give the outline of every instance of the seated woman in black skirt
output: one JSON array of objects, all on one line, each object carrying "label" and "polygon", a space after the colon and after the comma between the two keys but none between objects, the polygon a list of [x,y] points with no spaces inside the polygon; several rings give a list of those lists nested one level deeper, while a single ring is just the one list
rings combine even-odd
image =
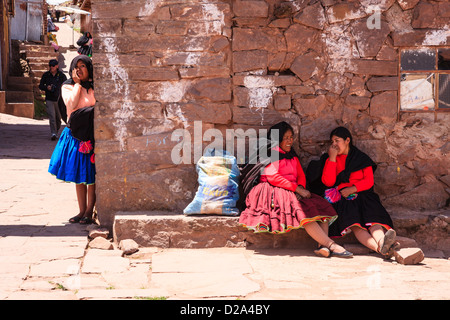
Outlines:
[{"label": "seated woman in black skirt", "polygon": [[368,156],[353,145],[352,137],[348,129],[339,126],[331,132],[330,137],[332,143],[328,152],[328,157],[325,162],[322,173],[322,182],[328,187],[333,187],[325,191],[325,198],[332,203],[338,214],[338,219],[330,226],[329,233],[330,237],[339,237],[353,231],[359,242],[370,249],[379,253],[385,257],[390,257],[392,253],[396,235],[391,218],[381,203],[378,195],[373,191],[374,179],[374,172],[377,166]]}]

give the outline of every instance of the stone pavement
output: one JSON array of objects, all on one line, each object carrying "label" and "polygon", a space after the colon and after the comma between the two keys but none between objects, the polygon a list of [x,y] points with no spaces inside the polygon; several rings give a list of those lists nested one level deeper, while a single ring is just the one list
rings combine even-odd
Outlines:
[{"label": "stone pavement", "polygon": [[0,299],[14,300],[39,299],[49,300],[134,299],[160,299],[183,300],[199,299],[244,300],[367,299],[448,299],[450,295],[450,263],[448,259],[426,257],[421,264],[405,266],[392,261],[385,261],[375,254],[357,255],[352,259],[322,258],[314,256],[310,250],[252,250],[240,248],[181,249],[141,248],[131,256],[122,256],[122,250],[102,250],[89,248],[86,226],[68,223],[68,219],[78,213],[74,185],[58,181],[47,172],[49,159],[56,142],[49,140],[48,120],[35,120],[0,114]]},{"label": "stone pavement", "polygon": [[77,51],[78,47],[76,44],[77,41],[82,34],[73,30],[69,24],[62,22],[56,22],[55,25],[59,27],[58,31],[53,33],[56,35],[58,45],[62,48],[60,49],[59,64],[59,69],[65,73],[68,79],[70,77],[69,73],[69,69],[72,59],[78,55]]}]

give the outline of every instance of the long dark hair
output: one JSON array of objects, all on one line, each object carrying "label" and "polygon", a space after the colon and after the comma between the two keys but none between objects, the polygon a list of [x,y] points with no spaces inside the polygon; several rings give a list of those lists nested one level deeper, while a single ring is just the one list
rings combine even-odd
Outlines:
[{"label": "long dark hair", "polygon": [[287,131],[291,131],[294,135],[294,130],[292,126],[286,122],[282,121],[274,125],[269,129],[268,134],[268,149],[267,153],[272,159],[272,161],[284,159],[291,159],[294,157],[299,157],[295,151],[293,147],[289,152],[285,153],[274,152],[276,151],[272,147],[279,146],[282,141],[284,136]]},{"label": "long dark hair", "polygon": [[279,144],[282,142],[284,135],[287,131],[292,131],[290,132],[294,133],[294,129],[291,125],[284,121],[283,121],[274,125],[269,129],[268,133],[268,137],[272,143],[280,145]]},{"label": "long dark hair", "polygon": [[353,140],[352,136],[350,132],[347,128],[341,126],[336,128],[330,133],[330,141],[332,137],[335,136],[339,137],[345,140],[350,137],[350,141],[349,145],[351,149],[353,146]]}]

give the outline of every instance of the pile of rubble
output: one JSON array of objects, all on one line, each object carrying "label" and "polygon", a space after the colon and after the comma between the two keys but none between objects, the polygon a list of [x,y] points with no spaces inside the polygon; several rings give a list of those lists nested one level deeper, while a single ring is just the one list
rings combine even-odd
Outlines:
[{"label": "pile of rubble", "polygon": [[139,246],[134,240],[130,239],[125,239],[120,241],[117,248],[112,240],[109,235],[109,230],[101,227],[95,224],[91,224],[86,228],[89,233],[88,237],[89,241],[88,247],[93,249],[112,250],[118,249],[123,251],[123,255],[129,255],[134,253],[139,250]]}]

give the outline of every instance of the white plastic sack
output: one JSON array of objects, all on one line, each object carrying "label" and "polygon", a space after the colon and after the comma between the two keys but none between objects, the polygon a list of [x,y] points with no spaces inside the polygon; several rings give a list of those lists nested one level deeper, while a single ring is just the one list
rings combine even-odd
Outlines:
[{"label": "white plastic sack", "polygon": [[182,211],[187,215],[194,214],[214,214],[235,216],[239,214],[239,210],[235,207],[239,197],[239,192],[238,188],[239,178],[239,170],[235,157],[223,151],[216,151],[213,149],[209,149],[205,153],[199,160],[196,166],[199,186],[193,201]]}]

